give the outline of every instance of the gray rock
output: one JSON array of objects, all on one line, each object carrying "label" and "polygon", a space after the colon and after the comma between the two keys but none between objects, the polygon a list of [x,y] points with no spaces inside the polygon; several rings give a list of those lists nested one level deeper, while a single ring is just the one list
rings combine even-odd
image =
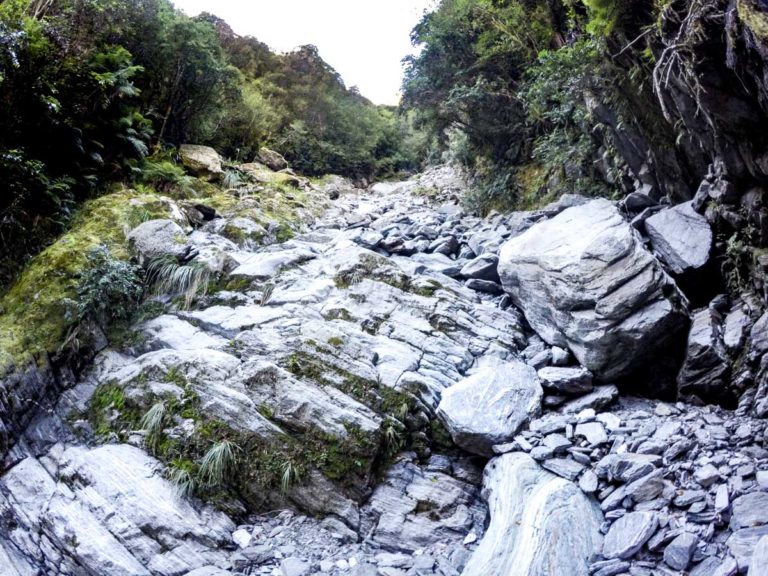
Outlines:
[{"label": "gray rock", "polygon": [[593,388],[592,383],[592,374],[586,369],[582,367],[573,368],[552,366],[542,368],[538,371],[538,375],[544,388],[549,389],[568,394],[581,394],[591,392]]},{"label": "gray rock", "polygon": [[694,478],[702,487],[709,487],[720,479],[720,474],[717,468],[711,464],[707,464],[700,467],[694,472]]},{"label": "gray rock", "polygon": [[750,563],[750,568],[747,576],[768,576],[768,536],[764,536],[759,541],[754,550]]},{"label": "gray rock", "polygon": [[309,574],[311,567],[309,563],[301,559],[294,557],[288,557],[281,561],[280,566],[280,571],[283,576],[305,576]]},{"label": "gray rock", "polygon": [[741,528],[747,528],[756,527],[768,524],[768,492],[753,492],[735,498],[732,505],[732,513],[730,523],[730,528],[735,531]]},{"label": "gray rock", "polygon": [[187,258],[193,249],[183,229],[171,220],[161,219],[159,220],[150,220],[139,225],[130,232],[127,237],[129,251],[138,261],[140,265],[145,266],[153,260],[158,258],[169,257],[181,261]]},{"label": "gray rock", "polygon": [[438,409],[438,414],[457,445],[469,451],[486,456],[493,455],[492,446],[511,440],[523,424],[540,413],[543,393],[534,369],[522,362],[514,361],[491,368],[486,368],[452,386],[444,391]]},{"label": "gray rock", "polygon": [[542,467],[555,474],[570,481],[574,481],[584,469],[583,465],[575,461],[564,458],[554,458],[546,460],[542,463]]},{"label": "gray rock", "polygon": [[657,213],[646,220],[645,225],[654,250],[675,274],[680,274],[688,270],[701,268],[708,261],[713,237],[711,228],[705,217],[694,210],[691,202],[685,202]]},{"label": "gray rock", "polygon": [[587,439],[590,445],[596,446],[608,442],[608,436],[602,424],[598,422],[589,422],[587,423],[583,423],[577,424],[574,433],[576,437],[581,436]]},{"label": "gray rock", "polygon": [[499,272],[505,289],[539,335],[550,344],[569,348],[580,363],[603,382],[624,376],[639,368],[651,355],[659,353],[688,321],[681,304],[684,299],[653,257],[647,252],[611,202],[600,199],[565,210],[550,220],[539,223],[504,245],[499,258]]},{"label": "gray rock", "polygon": [[626,496],[631,498],[636,503],[646,502],[655,498],[661,494],[664,489],[663,470],[657,470],[626,485],[625,490]]},{"label": "gray rock", "polygon": [[738,572],[738,566],[736,562],[732,557],[729,556],[722,560],[715,557],[709,557],[705,559],[691,570],[690,576],[735,576]]},{"label": "gray rock", "polygon": [[658,518],[656,512],[632,512],[620,518],[612,524],[605,538],[602,553],[605,558],[610,559],[616,558],[625,559],[629,558],[639,551],[655,532],[658,525]]},{"label": "gray rock", "polygon": [[184,166],[188,171],[195,175],[208,180],[216,180],[220,178],[223,173],[221,157],[214,149],[206,146],[185,144],[180,146],[179,151],[179,155]]},{"label": "gray rock", "polygon": [[274,171],[278,171],[286,169],[288,167],[288,163],[282,155],[275,151],[265,147],[261,147],[258,152],[257,156],[257,160],[268,167],[270,169]]},{"label": "gray rock", "polygon": [[683,533],[677,537],[665,548],[663,556],[666,564],[670,567],[676,570],[684,570],[688,567],[699,540],[696,535],[689,533]]},{"label": "gray rock", "polygon": [[487,532],[462,573],[465,576],[505,576],[512,574],[523,576],[586,576],[588,572],[588,558],[601,543],[599,528],[603,518],[598,509],[574,484],[544,471],[527,455],[516,453],[503,455],[490,461],[484,473],[484,491],[487,495],[491,517],[491,522]]},{"label": "gray rock", "polygon": [[685,361],[677,377],[678,389],[681,396],[686,397],[697,397],[701,400],[718,399],[725,395],[730,373],[730,366],[728,356],[722,338],[722,327],[719,313],[709,308],[698,310],[694,315],[687,341]]},{"label": "gray rock", "polygon": [[597,491],[599,481],[597,476],[590,470],[586,470],[582,475],[579,480],[579,486],[584,493],[591,494]]},{"label": "gray rock", "polygon": [[618,397],[618,389],[613,385],[597,386],[593,391],[581,397],[566,403],[562,408],[562,412],[566,414],[577,414],[586,409],[591,409],[598,410],[608,405]]},{"label": "gray rock", "polygon": [[726,544],[730,552],[736,560],[740,570],[744,570],[750,566],[752,557],[759,542],[768,535],[768,525],[764,525],[756,528],[744,528],[736,531],[727,539]]},{"label": "gray rock", "polygon": [[486,280],[498,283],[500,280],[497,270],[498,266],[498,257],[493,254],[484,254],[467,263],[461,270],[461,275],[467,278]]}]

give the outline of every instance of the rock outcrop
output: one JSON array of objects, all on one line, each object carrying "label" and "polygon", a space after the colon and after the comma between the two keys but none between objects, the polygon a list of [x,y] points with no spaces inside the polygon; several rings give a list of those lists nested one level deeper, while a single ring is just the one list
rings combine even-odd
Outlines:
[{"label": "rock outcrop", "polygon": [[664,349],[687,323],[683,297],[655,259],[646,250],[611,202],[600,199],[567,209],[551,219],[537,224],[504,245],[500,255],[499,272],[505,289],[539,335],[550,344],[569,348],[579,362],[603,382],[625,377]]}]

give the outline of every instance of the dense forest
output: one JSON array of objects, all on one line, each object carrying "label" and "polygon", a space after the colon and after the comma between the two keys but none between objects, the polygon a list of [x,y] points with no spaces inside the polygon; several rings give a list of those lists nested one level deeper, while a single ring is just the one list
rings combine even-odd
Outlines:
[{"label": "dense forest", "polygon": [[237,36],[225,22],[209,14],[190,19],[165,0],[8,0],[0,4],[0,182],[4,183],[0,204],[0,283],[6,283],[25,261],[67,228],[76,207],[85,199],[102,194],[116,181],[160,186],[184,174],[173,162],[176,148],[183,143],[209,144],[233,161],[250,162],[261,145],[279,149],[297,172],[307,175],[335,173],[359,179],[415,168],[417,151],[407,136],[407,120],[390,107],[374,106],[353,87],[347,89],[338,73],[321,58],[314,46],[304,46],[292,53],[276,54],[256,38]]}]

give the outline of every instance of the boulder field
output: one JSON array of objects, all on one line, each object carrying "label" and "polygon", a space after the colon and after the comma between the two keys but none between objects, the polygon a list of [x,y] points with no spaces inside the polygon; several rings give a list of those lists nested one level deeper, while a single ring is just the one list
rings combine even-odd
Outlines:
[{"label": "boulder field", "polygon": [[[313,186],[333,200],[325,212],[287,241],[245,216],[223,216],[202,203],[186,223],[153,219],[126,233],[136,262],[170,258],[206,279],[206,291],[157,295],[158,313],[139,321],[119,343],[102,349],[91,364],[49,390],[18,433],[8,425],[0,481],[0,576],[65,575],[217,576],[234,575],[472,576],[763,575],[768,562],[768,380],[768,319],[754,298],[715,296],[703,308],[683,277],[707,267],[714,238],[698,202],[671,208],[641,201],[642,214],[632,212],[632,203],[567,196],[541,210],[480,218],[467,213],[456,201],[467,185],[455,171],[444,166],[404,182],[382,183],[361,191],[338,177]],[[2,421],[12,421],[13,397],[43,380],[9,375],[3,383]],[[191,149],[189,162],[211,164],[208,151]],[[262,163],[281,164],[264,151]]]}]

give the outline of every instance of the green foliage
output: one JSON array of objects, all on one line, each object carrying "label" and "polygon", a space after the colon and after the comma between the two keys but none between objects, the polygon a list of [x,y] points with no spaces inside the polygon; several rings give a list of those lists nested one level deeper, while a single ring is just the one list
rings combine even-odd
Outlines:
[{"label": "green foliage", "polygon": [[229,476],[233,471],[237,463],[237,453],[241,451],[240,447],[229,440],[225,439],[213,444],[200,461],[199,468],[199,477],[201,482],[207,487],[214,487],[223,485]]},{"label": "green foliage", "polygon": [[150,186],[160,192],[169,193],[181,189],[185,189],[189,184],[190,179],[185,173],[183,168],[168,160],[156,159],[151,159],[144,162],[137,170],[140,182]]},{"label": "green foliage", "polygon": [[166,418],[166,406],[163,401],[159,401],[152,406],[141,419],[140,424],[141,428],[146,432],[147,444],[153,452],[157,450],[158,441],[159,441]]},{"label": "green foliage", "polygon": [[[411,120],[400,116],[391,108],[374,106],[353,88],[348,89],[312,45],[278,56],[255,38],[237,36],[224,22],[208,14],[189,19],[167,0],[66,0],[30,3],[26,0],[7,0],[0,4],[0,161],[0,180],[5,184],[0,200],[0,286],[11,280],[21,265],[65,229],[77,204],[105,190],[112,181],[132,178],[163,193],[191,193],[182,170],[157,153],[186,142],[212,145],[233,159],[251,161],[259,147],[266,145],[283,151],[296,169],[309,175],[331,172],[362,178],[414,169],[419,162],[421,145]],[[227,185],[238,185],[232,172],[227,174]]]},{"label": "green foliage", "polygon": [[99,245],[89,250],[86,256],[86,262],[76,289],[76,299],[65,301],[69,307],[67,321],[77,323],[92,319],[105,326],[116,320],[125,320],[131,316],[143,293],[143,281],[140,268],[126,261],[115,259],[105,245]]}]

